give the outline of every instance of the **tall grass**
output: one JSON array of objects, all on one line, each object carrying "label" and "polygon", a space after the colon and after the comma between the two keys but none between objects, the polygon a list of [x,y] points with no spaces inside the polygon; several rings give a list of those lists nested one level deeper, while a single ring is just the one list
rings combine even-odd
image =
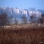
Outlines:
[{"label": "tall grass", "polygon": [[44,43],[44,27],[32,28],[31,28],[27,27],[29,28],[24,29],[26,28],[21,28],[17,30],[17,28],[15,28],[15,30],[10,29],[6,30],[7,29],[0,28],[0,44],[40,44]]}]

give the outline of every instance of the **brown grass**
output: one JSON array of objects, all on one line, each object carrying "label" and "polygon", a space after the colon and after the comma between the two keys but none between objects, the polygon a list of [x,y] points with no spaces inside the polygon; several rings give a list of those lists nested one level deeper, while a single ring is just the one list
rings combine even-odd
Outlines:
[{"label": "brown grass", "polygon": [[44,27],[41,27],[31,28],[27,27],[29,28],[19,28],[21,29],[15,28],[15,30],[10,29],[8,30],[1,28],[0,29],[0,44],[44,44]]}]

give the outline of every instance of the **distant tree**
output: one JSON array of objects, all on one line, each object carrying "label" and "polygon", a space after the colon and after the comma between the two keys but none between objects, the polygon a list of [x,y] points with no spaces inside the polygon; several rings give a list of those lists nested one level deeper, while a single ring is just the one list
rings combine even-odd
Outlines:
[{"label": "distant tree", "polygon": [[41,15],[42,19],[42,20],[44,24],[44,14]]},{"label": "distant tree", "polygon": [[30,17],[30,19],[31,23],[35,23],[36,22],[36,18],[35,14],[32,14]]},{"label": "distant tree", "polygon": [[37,16],[35,15],[37,14],[32,14],[30,17],[29,21],[31,22],[29,23],[34,23],[36,27],[37,25],[38,27],[38,21],[39,21]]},{"label": "distant tree", "polygon": [[32,24],[33,21],[33,17],[34,19],[33,15],[31,15],[29,20],[30,20]]},{"label": "distant tree", "polygon": [[8,19],[8,25],[10,25],[12,21],[13,16],[9,16]]},{"label": "distant tree", "polygon": [[8,25],[7,24],[7,19],[8,17],[6,13],[2,13],[0,16],[0,26]]},{"label": "distant tree", "polygon": [[22,17],[22,23],[25,24],[27,23],[27,18],[24,14]]},{"label": "distant tree", "polygon": [[18,21],[15,17],[14,22],[15,20],[15,24],[17,27]]},{"label": "distant tree", "polygon": [[44,14],[41,14],[41,18],[39,18],[39,21],[42,25],[44,22]]}]

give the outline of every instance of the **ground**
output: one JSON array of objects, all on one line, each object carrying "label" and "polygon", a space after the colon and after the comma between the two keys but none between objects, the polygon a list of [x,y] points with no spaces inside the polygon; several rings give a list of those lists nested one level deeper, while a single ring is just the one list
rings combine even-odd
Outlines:
[{"label": "ground", "polygon": [[36,27],[36,26],[32,28],[29,28],[32,26],[25,28],[26,27],[22,28],[24,27],[20,28],[14,28],[14,30],[12,29],[7,29],[9,30],[2,28],[0,28],[0,44],[44,44],[44,27]]}]

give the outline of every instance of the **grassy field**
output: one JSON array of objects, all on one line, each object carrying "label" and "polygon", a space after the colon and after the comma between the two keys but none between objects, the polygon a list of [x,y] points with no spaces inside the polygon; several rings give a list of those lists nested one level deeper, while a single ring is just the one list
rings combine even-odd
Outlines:
[{"label": "grassy field", "polygon": [[44,27],[39,27],[33,28],[27,27],[29,28],[15,28],[14,30],[10,29],[6,30],[7,29],[0,28],[0,44],[44,44]]}]

